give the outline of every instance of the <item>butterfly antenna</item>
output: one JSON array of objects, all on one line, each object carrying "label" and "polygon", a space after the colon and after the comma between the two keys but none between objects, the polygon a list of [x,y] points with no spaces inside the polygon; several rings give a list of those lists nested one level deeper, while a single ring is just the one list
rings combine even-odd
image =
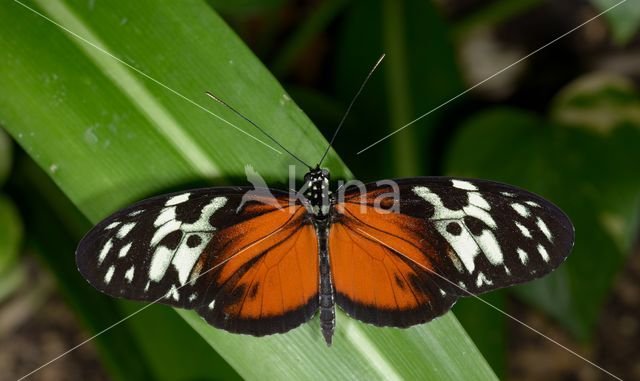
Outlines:
[{"label": "butterfly antenna", "polygon": [[273,137],[258,125],[254,122],[242,114],[234,108],[212,93],[207,91],[205,94],[224,106],[249,123],[255,127],[261,132],[295,159],[311,170],[313,168],[310,166],[290,151],[281,144]]},{"label": "butterfly antenna", "polygon": [[355,95],[351,101],[347,109],[335,131],[325,151],[324,152],[318,165],[318,167],[320,166],[328,153],[333,144],[335,140],[337,135],[351,110],[355,102],[363,90],[366,84],[374,72],[381,63],[385,57],[385,54],[382,55],[375,64],[366,77]]}]

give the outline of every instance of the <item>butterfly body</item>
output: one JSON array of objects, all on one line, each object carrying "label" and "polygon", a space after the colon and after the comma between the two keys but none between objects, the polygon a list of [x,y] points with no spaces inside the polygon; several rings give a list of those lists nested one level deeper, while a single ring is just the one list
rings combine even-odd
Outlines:
[{"label": "butterfly body", "polygon": [[318,298],[320,327],[326,343],[330,345],[335,328],[335,294],[331,274],[328,242],[332,216],[334,211],[335,198],[330,190],[330,174],[328,170],[316,167],[304,176],[304,185],[297,193],[304,195],[302,199],[307,206],[310,220],[314,227],[318,243],[319,267],[319,289]]},{"label": "butterfly body", "polygon": [[319,265],[319,317],[321,330],[326,343],[330,345],[332,341],[332,337],[335,329],[335,292],[331,275],[331,270],[329,254],[329,247],[328,243],[329,239],[330,221],[326,218],[313,221],[318,241]]},{"label": "butterfly body", "polygon": [[336,305],[355,319],[379,326],[406,327],[428,321],[447,312],[459,297],[473,295],[535,279],[552,271],[567,257],[573,244],[574,232],[570,221],[560,209],[539,196],[518,188],[490,181],[439,177],[421,177],[339,187],[332,193],[329,189],[329,171],[317,168],[308,172],[298,193],[243,187],[218,187],[186,191],[145,200],[115,213],[94,227],[82,240],[76,253],[79,271],[93,286],[110,295],[162,303],[196,310],[209,324],[228,331],[259,336],[289,331],[319,314],[321,330],[327,344],[331,343],[336,324]]}]

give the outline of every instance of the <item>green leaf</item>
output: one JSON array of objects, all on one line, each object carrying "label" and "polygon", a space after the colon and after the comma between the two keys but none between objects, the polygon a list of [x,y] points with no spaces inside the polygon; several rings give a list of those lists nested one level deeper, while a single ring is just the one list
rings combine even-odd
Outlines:
[{"label": "green leaf", "polygon": [[21,219],[19,213],[12,200],[0,193],[0,277],[3,277],[15,268],[18,261],[23,235],[23,228]]},{"label": "green leaf", "polygon": [[[579,338],[584,340],[589,338],[604,300],[610,289],[613,277],[621,265],[637,226],[635,221],[640,199],[640,152],[636,149],[640,144],[640,125],[617,114],[629,103],[630,94],[620,97],[620,91],[612,91],[616,83],[609,82],[596,94],[589,91],[572,94],[571,90],[584,87],[573,84],[554,101],[557,121],[572,121],[572,126],[549,122],[524,111],[509,109],[494,109],[472,117],[463,127],[449,153],[449,173],[455,175],[487,178],[514,184],[538,193],[560,206],[570,217],[576,227],[576,245],[567,262],[549,276],[517,289],[520,296],[541,307],[568,327]],[[617,121],[616,125],[607,127],[606,134],[602,133],[602,121]],[[585,107],[583,116],[577,117],[575,107]],[[582,123],[578,129],[576,123]]]},{"label": "green leaf", "polygon": [[[37,163],[51,172],[55,180],[90,218],[104,217],[104,212],[160,189],[204,178],[219,181],[223,171],[225,177],[243,177],[244,169],[237,162],[251,164],[267,179],[285,181],[288,172],[281,170],[295,161],[284,154],[280,154],[242,133],[195,105],[150,80],[131,71],[124,65],[84,42],[63,33],[55,26],[12,2],[1,9],[6,19],[19,15],[25,18],[25,23],[5,24],[3,75],[0,81],[3,89],[15,88],[18,93],[2,92],[5,119],[9,130],[29,154],[39,144],[52,143],[49,152],[38,152]],[[211,10],[197,3],[182,6],[185,17],[194,17],[187,28],[178,14],[169,8],[154,13],[155,20],[149,20],[142,3],[121,6],[115,9],[90,2],[42,2],[48,12],[60,22],[99,46],[109,47],[108,41],[115,45],[116,55],[153,78],[161,78],[163,84],[233,123],[241,124],[241,120],[205,96],[204,91],[212,91],[272,133],[277,140],[292,151],[305,153],[303,159],[314,164],[322,154],[317,133],[308,119],[304,116],[264,67],[247,64],[251,53]],[[349,176],[336,155],[330,154],[326,163],[338,178]],[[56,130],[37,127],[58,124],[61,120],[67,122],[65,132],[71,141],[63,141]],[[113,152],[127,152],[129,162],[138,163],[125,171]],[[41,41],[54,32],[61,37],[43,51]],[[267,139],[246,123],[239,128],[261,140]],[[38,118],[23,110],[42,108],[53,111]],[[147,25],[154,21],[174,25],[173,30]],[[60,60],[63,55],[82,56],[83,60]],[[60,104],[82,104],[80,111],[72,110]],[[102,174],[90,183],[86,183],[86,174]],[[202,39],[192,40],[195,34],[208,35],[208,45]],[[223,26],[214,33],[209,29],[212,23]],[[178,70],[184,63],[187,56],[189,70]],[[245,143],[240,150],[235,143],[240,139]],[[83,160],[88,150],[94,160]],[[30,93],[33,88],[40,89],[41,94]],[[123,192],[120,188],[126,184],[130,191]],[[90,103],[85,94],[95,95]],[[297,126],[285,130],[276,126]],[[181,42],[166,46],[168,40]],[[161,47],[165,50],[151,49],[147,46]],[[156,139],[160,145],[147,144]],[[256,89],[261,89],[261,96],[256,96]],[[147,160],[155,154],[158,160]]]},{"label": "green leaf", "polygon": [[[58,284],[58,289],[80,317],[81,322],[93,335],[101,332],[142,306],[141,304],[118,300],[97,292],[77,272],[73,253],[78,241],[91,225],[34,162],[23,157],[17,160],[16,172],[9,190],[14,196],[24,216],[31,249],[52,272]],[[93,341],[98,349],[104,364],[112,377],[119,380],[142,379],[167,380],[189,380],[210,378],[211,374],[226,380],[233,380],[239,378],[226,362],[213,350],[172,310],[155,304],[132,318],[97,336]],[[175,348],[189,348],[189,351],[180,351]]]},{"label": "green leaf", "polygon": [[[500,379],[505,379],[507,375],[507,318],[499,312],[474,298],[465,298],[458,301],[452,309],[461,324],[478,347],[483,356],[491,366],[493,370]],[[504,311],[506,308],[506,292],[502,291],[497,291],[486,295],[480,296],[483,300]]]},{"label": "green leaf", "polygon": [[[379,328],[359,323],[338,311],[336,336],[332,348],[327,348],[323,343],[317,318],[308,324],[285,335],[277,335],[260,338],[238,336],[219,330],[214,330],[192,313],[180,310],[180,314],[212,345],[224,341],[228,350],[221,353],[238,371],[244,379],[259,379],[302,379],[325,380],[330,379],[429,380],[494,379],[495,377],[478,354],[477,350],[468,337],[456,335],[462,328],[452,314],[447,314],[429,323],[427,327],[419,326],[407,329]],[[250,365],[244,360],[237,359],[233,352],[251,351],[262,355],[252,357]]]},{"label": "green leaf", "polygon": [[[630,0],[626,1],[605,14],[605,18],[608,20],[611,27],[614,41],[620,45],[625,44],[631,40],[637,32],[640,25],[640,6],[636,1]],[[591,3],[602,12],[619,3],[622,0],[591,0]]]},{"label": "green leaf", "polygon": [[640,99],[632,81],[618,75],[607,73],[596,73],[578,79],[567,86],[554,98],[551,110],[551,118],[559,124],[580,128],[586,128],[605,135],[624,124],[640,126]]},{"label": "green leaf", "polygon": [[[291,159],[255,141],[196,106],[203,105],[254,135],[255,130],[215,103],[208,103],[203,91],[211,90],[268,130],[278,141],[314,165],[327,143],[266,69],[207,5],[198,2],[162,7],[151,1],[121,2],[118,7],[83,1],[51,2],[42,0],[35,3],[40,11],[166,85],[173,92],[66,33],[13,2],[0,7],[0,90],[0,115],[10,133],[93,223],[134,199],[196,181],[239,183],[245,164],[252,164],[270,182],[285,182]],[[335,347],[327,348],[321,338],[317,319],[285,335],[260,338],[229,334],[206,325],[193,311],[178,311],[241,375],[249,379],[277,378],[330,379],[356,377],[442,379],[496,379],[451,313],[432,323],[407,330],[372,328],[340,315]],[[352,176],[334,152],[326,163],[336,178]],[[180,368],[182,364],[165,357],[165,365]],[[148,335],[163,335],[161,329],[150,329]],[[91,298],[86,297],[78,302],[91,306]],[[190,348],[171,348],[188,354]],[[195,100],[196,105],[175,94]],[[151,345],[142,342],[148,352]]]}]

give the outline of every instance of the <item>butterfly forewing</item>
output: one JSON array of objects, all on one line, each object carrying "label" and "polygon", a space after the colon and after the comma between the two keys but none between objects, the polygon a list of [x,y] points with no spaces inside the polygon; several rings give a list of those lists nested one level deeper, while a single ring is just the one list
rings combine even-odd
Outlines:
[{"label": "butterfly forewing", "polygon": [[[277,197],[271,198],[251,188],[234,187],[195,190],[157,197],[140,202],[116,213],[94,227],[81,241],[76,254],[78,267],[83,276],[96,288],[110,295],[131,299],[157,302],[196,310],[211,324],[230,331],[261,335],[286,331],[308,320],[317,308],[317,247],[315,233],[304,217],[304,208],[299,205],[290,207],[287,193],[270,190]],[[299,274],[299,278],[286,277],[293,273]]]},{"label": "butterfly forewing", "polygon": [[[405,326],[427,321],[446,312],[459,296],[468,296],[535,279],[550,272],[566,259],[573,245],[574,233],[572,224],[560,209],[537,195],[511,186],[490,181],[434,177],[397,180],[395,191],[387,181],[382,185],[368,184],[364,195],[357,189],[347,189],[343,203],[337,205],[330,243],[330,251],[338,304],[352,316],[377,325]],[[397,202],[398,210],[384,209],[393,202]],[[395,200],[384,200],[394,194]]]}]

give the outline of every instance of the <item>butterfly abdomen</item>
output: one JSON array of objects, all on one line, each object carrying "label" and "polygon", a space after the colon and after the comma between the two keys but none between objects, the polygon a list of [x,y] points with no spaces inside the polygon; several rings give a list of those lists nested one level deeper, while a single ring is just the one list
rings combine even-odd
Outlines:
[{"label": "butterfly abdomen", "polygon": [[335,312],[334,289],[331,277],[331,270],[329,260],[328,246],[329,224],[324,222],[316,222],[316,230],[318,238],[319,266],[319,296],[320,324],[322,333],[327,344],[331,345],[333,335],[335,328]]}]

